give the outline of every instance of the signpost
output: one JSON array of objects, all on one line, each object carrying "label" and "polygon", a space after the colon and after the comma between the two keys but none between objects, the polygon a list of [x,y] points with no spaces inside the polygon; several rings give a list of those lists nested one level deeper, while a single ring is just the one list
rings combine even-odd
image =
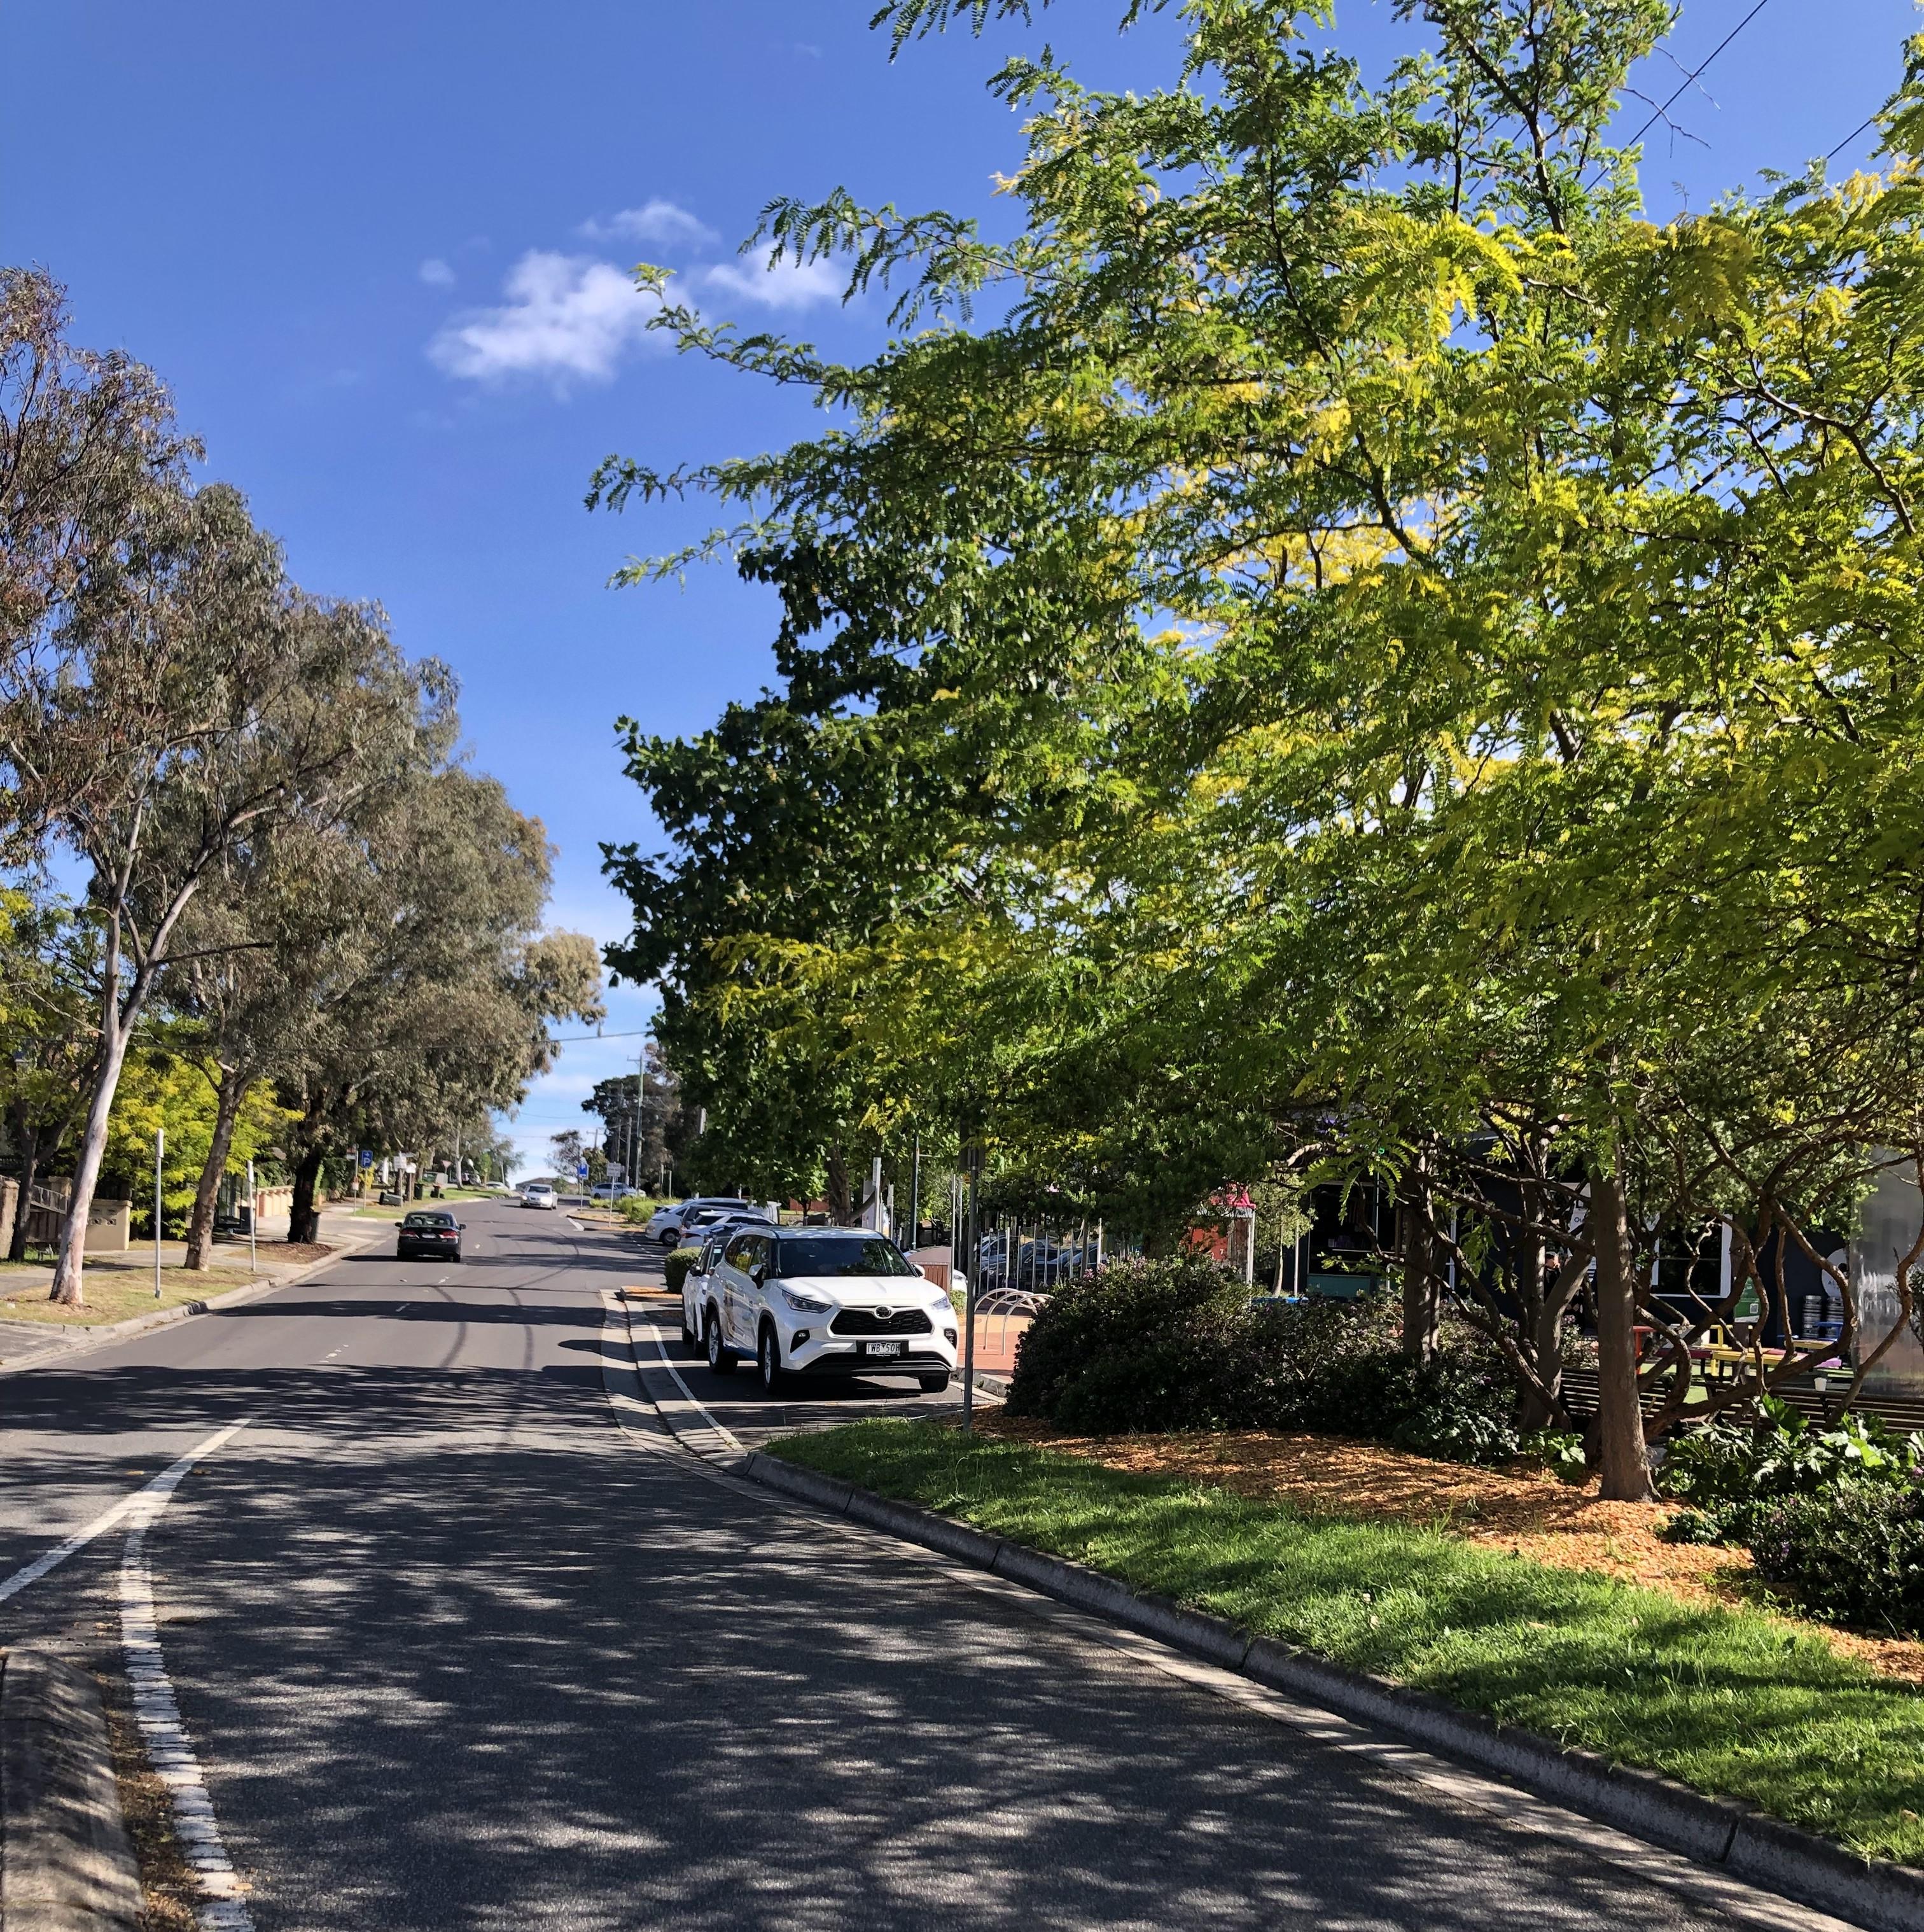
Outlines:
[{"label": "signpost", "polygon": [[163,1129],[157,1129],[154,1160],[154,1298],[159,1299],[162,1298],[161,1260],[163,1169],[165,1139]]},{"label": "signpost", "polygon": [[248,1223],[250,1274],[258,1274],[256,1227],[257,1202],[253,1161],[250,1158],[247,1164],[247,1180],[248,1200]]},{"label": "signpost", "polygon": [[[968,1233],[961,1250],[968,1257],[963,1317],[965,1326],[963,1355],[963,1426],[965,1433],[972,1433],[976,1305],[981,1268],[980,1179],[985,1162],[981,1144],[971,1142],[963,1145],[957,1198],[961,1220]],[[957,1250],[955,1238],[958,1230],[952,1227],[952,1264]]]}]

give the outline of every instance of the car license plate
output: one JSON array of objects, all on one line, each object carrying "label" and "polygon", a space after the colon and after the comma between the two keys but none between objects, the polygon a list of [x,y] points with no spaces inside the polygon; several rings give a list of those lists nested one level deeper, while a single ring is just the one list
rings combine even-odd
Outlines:
[{"label": "car license plate", "polygon": [[889,1358],[899,1357],[903,1354],[905,1345],[900,1340],[871,1341],[865,1345],[865,1354],[871,1358]]}]

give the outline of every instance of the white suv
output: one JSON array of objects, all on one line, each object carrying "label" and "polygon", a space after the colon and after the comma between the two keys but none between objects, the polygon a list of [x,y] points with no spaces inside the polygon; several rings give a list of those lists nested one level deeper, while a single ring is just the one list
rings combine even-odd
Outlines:
[{"label": "white suv", "polygon": [[949,1295],[906,1260],[888,1237],[862,1228],[738,1230],[712,1270],[700,1279],[700,1308],[684,1310],[703,1342],[710,1369],[730,1373],[742,1357],[754,1359],[763,1390],[772,1394],[793,1375],[913,1374],[926,1393],[947,1388],[956,1365],[958,1322]]}]

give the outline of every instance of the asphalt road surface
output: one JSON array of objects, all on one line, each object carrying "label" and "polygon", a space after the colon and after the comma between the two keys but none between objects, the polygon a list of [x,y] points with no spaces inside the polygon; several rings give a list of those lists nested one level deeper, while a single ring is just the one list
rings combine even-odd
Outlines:
[{"label": "asphalt road surface", "polygon": [[[1520,1796],[1506,1816],[1374,1755],[1234,1701],[1143,1647],[1093,1643],[1081,1619],[718,1477],[667,1434],[648,1397],[687,1404],[643,1346],[637,1382],[610,1292],[660,1277],[631,1243],[507,1204],[470,1204],[465,1264],[397,1263],[385,1247],[340,1261],[309,1283],[0,1381],[0,1586],[228,1424],[246,1426],[184,1475],[146,1540],[162,1651],[219,1826],[258,1928],[383,1928],[963,1927],[1685,1928],[1825,1922],[1603,1834],[1581,1833]],[[117,1525],[0,1603],[0,1641],[52,1640],[110,1658],[118,1640],[124,1534]],[[848,1413],[943,1406],[883,1380],[778,1406],[682,1354],[665,1300],[660,1322],[691,1396],[741,1441]]]}]

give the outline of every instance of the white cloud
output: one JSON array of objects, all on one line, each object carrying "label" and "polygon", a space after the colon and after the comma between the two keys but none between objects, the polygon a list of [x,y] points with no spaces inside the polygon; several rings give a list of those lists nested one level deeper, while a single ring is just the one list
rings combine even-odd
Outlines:
[{"label": "white cloud", "polygon": [[694,278],[704,286],[739,298],[778,309],[801,308],[841,300],[847,284],[847,272],[830,260],[798,262],[790,257],[774,266],[718,265],[697,272]]},{"label": "white cloud", "polygon": [[604,262],[550,251],[530,250],[508,272],[503,304],[454,317],[438,333],[429,346],[429,356],[444,372],[457,377],[488,382],[522,375],[608,381],[624,353],[645,342],[647,323],[660,308],[657,298],[638,290],[627,274]]},{"label": "white cloud", "polygon": [[428,286],[439,287],[452,286],[456,280],[454,272],[445,261],[439,258],[430,258],[422,262],[418,272],[420,280]]},{"label": "white cloud", "polygon": [[580,232],[585,238],[598,242],[619,239],[712,247],[719,238],[714,231],[691,213],[667,200],[656,196],[640,207],[619,211],[604,223],[592,219],[583,224]]}]

